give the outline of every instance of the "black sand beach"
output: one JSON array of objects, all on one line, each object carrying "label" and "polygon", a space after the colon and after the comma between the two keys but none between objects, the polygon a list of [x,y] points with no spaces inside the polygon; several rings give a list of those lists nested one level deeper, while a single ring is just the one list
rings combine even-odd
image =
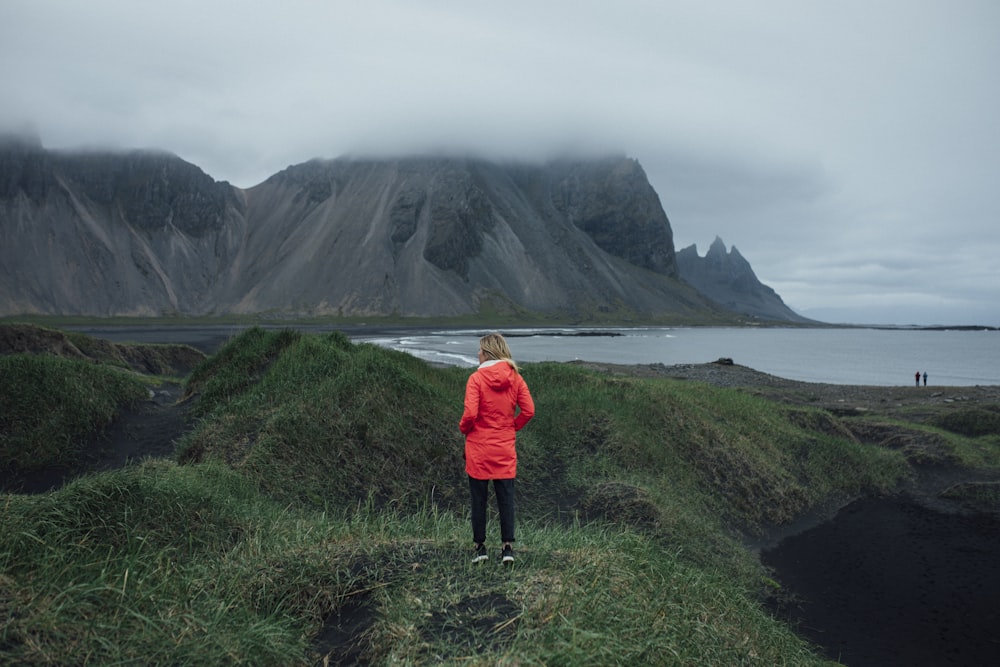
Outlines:
[{"label": "black sand beach", "polygon": [[839,512],[834,520],[783,540],[777,547],[762,554],[762,562],[773,569],[790,599],[774,610],[814,644],[822,647],[828,657],[851,667],[934,667],[996,664],[1000,651],[1000,520],[984,514],[953,514],[935,511],[905,498],[875,498],[856,501]]}]

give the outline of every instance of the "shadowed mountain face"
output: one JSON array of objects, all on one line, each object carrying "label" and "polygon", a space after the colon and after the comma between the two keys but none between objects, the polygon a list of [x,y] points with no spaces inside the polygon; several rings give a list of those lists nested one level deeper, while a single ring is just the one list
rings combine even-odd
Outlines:
[{"label": "shadowed mountain face", "polygon": [[243,194],[225,183],[217,183],[198,168],[167,154],[137,152],[121,155],[97,153],[58,154],[25,143],[9,145],[0,143],[0,314],[28,313],[110,315],[153,315],[213,310],[212,292],[216,278],[231,261],[245,230]]},{"label": "shadowed mountain face", "polygon": [[809,323],[809,319],[798,315],[786,306],[778,294],[771,288],[761,283],[748,263],[734,246],[728,253],[723,241],[717,236],[703,259],[699,257],[696,245],[691,245],[677,252],[676,257],[681,278],[700,292],[729,311],[759,319]]},{"label": "shadowed mountain face", "polygon": [[656,194],[636,160],[618,158],[533,165],[450,158],[313,161],[290,167],[247,191],[213,179],[192,165],[168,153],[58,153],[24,141],[0,141],[0,314],[146,315],[268,312],[291,315],[392,315],[439,317],[490,311],[527,311],[577,319],[616,315],[647,318],[720,314],[719,306],[679,279],[670,225]]}]

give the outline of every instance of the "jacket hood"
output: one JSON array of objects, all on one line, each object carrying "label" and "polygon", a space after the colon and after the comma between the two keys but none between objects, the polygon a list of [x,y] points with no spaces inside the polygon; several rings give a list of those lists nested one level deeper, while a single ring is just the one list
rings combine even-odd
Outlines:
[{"label": "jacket hood", "polygon": [[487,386],[494,391],[503,391],[510,387],[512,382],[512,378],[515,372],[513,368],[505,361],[499,360],[491,360],[480,365],[479,371],[483,376],[486,381]]}]

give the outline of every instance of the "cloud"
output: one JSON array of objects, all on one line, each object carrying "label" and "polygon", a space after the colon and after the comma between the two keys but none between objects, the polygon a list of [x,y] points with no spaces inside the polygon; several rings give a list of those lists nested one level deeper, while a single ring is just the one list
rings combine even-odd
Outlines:
[{"label": "cloud", "polygon": [[[34,123],[47,147],[161,148],[176,153],[217,178],[248,188],[286,166],[317,157],[445,151],[534,160],[565,153],[623,152],[641,161],[670,218],[678,247],[695,243],[704,248],[718,235],[741,251],[761,278],[801,312],[884,298],[917,300],[945,317],[960,317],[978,304],[1000,302],[997,175],[1000,164],[1000,89],[993,80],[1000,55],[1000,5],[988,0],[806,3],[790,0],[695,2],[516,1],[500,4],[379,0],[357,3],[300,0],[253,6],[233,1],[140,4],[121,0],[7,0],[0,4],[0,128]],[[1000,310],[987,322],[1000,326]]]}]

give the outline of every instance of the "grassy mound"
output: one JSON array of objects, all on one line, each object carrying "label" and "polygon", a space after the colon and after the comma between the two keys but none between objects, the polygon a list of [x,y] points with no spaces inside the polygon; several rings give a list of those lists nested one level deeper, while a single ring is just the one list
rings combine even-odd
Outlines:
[{"label": "grassy mound", "polygon": [[0,471],[28,471],[50,466],[71,465],[79,459],[83,442],[87,435],[106,426],[123,406],[133,404],[147,395],[146,385],[138,377],[112,366],[54,356],[22,355],[0,356],[0,405],[4,406],[0,414]]},{"label": "grassy mound", "polygon": [[[405,354],[352,343],[344,336],[249,329],[192,372],[185,387],[199,420],[182,441],[177,461],[157,461],[79,479],[53,493],[36,496],[6,495],[0,503],[0,615],[8,619],[0,632],[0,661],[22,664],[314,664],[324,659],[377,664],[824,664],[805,643],[764,611],[758,596],[770,580],[736,536],[790,520],[833,495],[889,490],[908,472],[905,456],[895,449],[862,443],[825,411],[780,405],[744,392],[667,379],[622,378],[561,364],[529,364],[522,370],[536,401],[537,417],[519,434],[518,537],[516,567],[471,566],[461,437],[457,430],[467,370],[433,368]],[[46,406],[47,391],[38,391],[37,405]],[[73,375],[69,364],[51,373]],[[113,394],[102,384],[92,393]]]},{"label": "grassy mound", "polygon": [[934,425],[951,432],[970,437],[991,436],[995,439],[1000,438],[1000,406],[994,405],[960,410],[947,414],[937,416],[930,422]]},{"label": "grassy mound", "polygon": [[106,664],[122,662],[149,664],[227,664],[235,654],[263,664],[281,664],[284,655],[302,652],[305,644],[278,599],[259,600],[260,592],[247,589],[244,579],[253,576],[254,560],[242,557],[262,532],[270,533],[266,515],[250,485],[230,471],[213,467],[182,468],[163,462],[80,479],[49,495],[10,498],[3,510],[0,592],[6,621],[0,641],[0,654],[8,664]]},{"label": "grassy mound", "polygon": [[205,360],[205,355],[188,345],[143,345],[111,342],[80,334],[21,323],[0,323],[0,437],[0,474],[24,474],[51,468],[75,469],[87,454],[93,436],[103,431],[121,412],[148,397],[148,387],[167,381],[178,381]]},{"label": "grassy mound", "polygon": [[117,343],[79,333],[58,330],[26,323],[10,323],[0,322],[0,355],[26,354],[45,355],[116,366],[151,375],[185,376],[205,359],[205,355],[191,346],[173,344],[169,345]]},{"label": "grassy mound", "polygon": [[250,329],[236,339],[215,358],[193,374],[186,391],[199,396],[198,411],[204,415],[199,427],[182,442],[181,462],[222,461],[242,472],[272,498],[318,508],[352,506],[372,495],[381,504],[393,503],[413,508],[431,498],[454,509],[464,497],[463,441],[457,430],[461,407],[462,376],[455,372],[437,371],[411,356],[368,345],[353,345],[340,333],[318,336]]},{"label": "grassy mound", "polygon": [[179,466],[169,463],[147,463],[142,466],[79,480],[48,496],[10,497],[1,510],[0,601],[7,619],[0,640],[0,655],[10,664],[229,664],[236,662],[264,665],[316,664],[325,656],[373,664],[480,664],[528,660],[540,664],[644,664],[674,661],[695,664],[818,664],[800,640],[766,615],[736,580],[719,571],[700,568],[638,534],[594,525],[567,529],[525,520],[516,570],[471,566],[464,557],[466,523],[451,513],[381,511],[368,504],[340,518],[295,512],[260,497],[240,475],[220,465]]}]

